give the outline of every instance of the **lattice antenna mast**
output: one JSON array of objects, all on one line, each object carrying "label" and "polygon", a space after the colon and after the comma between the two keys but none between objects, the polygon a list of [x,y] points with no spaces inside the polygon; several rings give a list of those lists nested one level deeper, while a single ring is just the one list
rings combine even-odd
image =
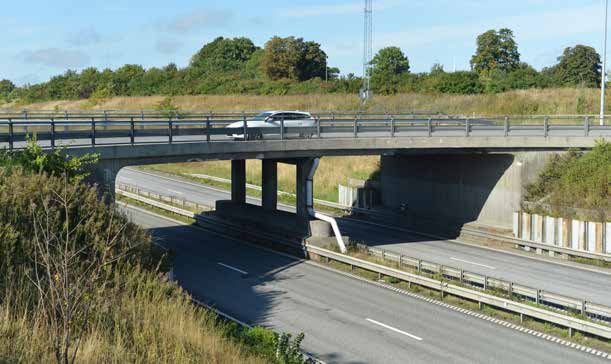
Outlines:
[{"label": "lattice antenna mast", "polygon": [[373,31],[372,22],[373,9],[372,4],[372,0],[364,0],[364,37],[363,60],[363,76],[362,99],[365,101],[371,97],[371,85],[370,81],[372,64],[371,63],[373,55],[372,46],[372,35]]}]

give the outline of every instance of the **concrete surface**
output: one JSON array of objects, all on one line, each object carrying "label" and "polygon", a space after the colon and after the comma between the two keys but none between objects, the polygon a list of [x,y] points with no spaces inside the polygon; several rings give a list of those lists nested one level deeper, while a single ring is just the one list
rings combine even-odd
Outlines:
[{"label": "concrete surface", "polygon": [[186,289],[197,298],[249,324],[265,326],[275,330],[294,333],[305,332],[303,349],[328,363],[565,363],[589,363],[606,362],[597,357],[433,304],[342,276],[303,262],[269,252],[187,226],[182,226],[164,219],[129,209],[133,221],[148,229],[160,243],[174,251],[175,279]]},{"label": "concrete surface", "polygon": [[[553,263],[481,248],[458,244],[448,241],[431,239],[386,227],[381,227],[350,219],[339,219],[340,231],[353,239],[367,244],[414,257],[431,261],[493,277],[510,280],[518,283],[611,306],[611,275]],[[123,169],[118,177],[117,182],[127,183],[151,192],[185,197],[194,202],[213,206],[216,200],[229,198],[229,192],[173,178],[169,179],[132,169]],[[251,204],[260,204],[260,200],[248,197],[247,202]],[[290,206],[278,205],[281,210],[294,211]]]}]

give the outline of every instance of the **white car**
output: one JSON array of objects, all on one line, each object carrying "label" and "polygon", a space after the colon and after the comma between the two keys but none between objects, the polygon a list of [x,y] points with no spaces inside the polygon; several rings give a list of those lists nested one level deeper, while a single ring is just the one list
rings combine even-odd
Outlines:
[{"label": "white car", "polygon": [[[267,111],[246,120],[247,128],[266,128],[270,127],[279,128],[284,119],[284,128],[298,127],[314,127],[316,124],[316,119],[310,113],[301,111]],[[239,129],[234,133],[228,133],[227,135],[235,139],[244,139],[244,121],[239,121],[227,125],[226,128]],[[247,131],[246,140],[258,139],[262,139],[273,134],[264,133],[260,130],[253,130],[253,132]],[[290,136],[298,135],[301,137],[311,137],[314,132],[300,133],[291,132],[290,129],[285,133],[285,136],[292,135]]]}]

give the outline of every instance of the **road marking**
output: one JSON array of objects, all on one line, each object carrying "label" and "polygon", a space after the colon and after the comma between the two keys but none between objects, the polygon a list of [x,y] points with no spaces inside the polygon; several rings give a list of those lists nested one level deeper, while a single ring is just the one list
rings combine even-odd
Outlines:
[{"label": "road marking", "polygon": [[172,189],[168,189],[168,192],[179,194],[181,195],[185,193],[178,191]]},{"label": "road marking", "polygon": [[451,257],[450,259],[452,260],[459,261],[465,263],[479,266],[491,269],[496,269],[495,267],[482,264],[469,261],[460,259],[458,258]]},{"label": "road marking", "polygon": [[424,340],[423,339],[419,337],[406,332],[387,325],[374,320],[369,318],[366,318],[366,320],[374,324],[381,326],[390,330],[407,336],[413,339],[420,341]]},{"label": "road marking", "polygon": [[246,272],[237,268],[231,266],[220,262],[218,262],[218,264],[228,269],[241,273],[241,274],[248,275],[248,272]]}]

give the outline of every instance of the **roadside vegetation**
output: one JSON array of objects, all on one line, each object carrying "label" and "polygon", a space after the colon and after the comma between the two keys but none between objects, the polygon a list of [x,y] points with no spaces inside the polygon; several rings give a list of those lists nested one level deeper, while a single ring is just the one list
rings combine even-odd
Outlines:
[{"label": "roadside vegetation", "polygon": [[526,186],[525,200],[536,205],[548,205],[553,215],[591,219],[598,221],[609,221],[611,208],[611,143],[600,140],[592,151],[585,153],[575,150],[571,150],[564,154],[554,155],[536,181]]},{"label": "roadside vegetation", "polygon": [[[195,53],[186,67],[180,69],[174,64],[146,69],[136,64],[128,64],[114,70],[87,68],[80,71],[69,70],[40,84],[17,86],[9,80],[0,80],[0,100],[4,100],[8,107],[22,107],[33,103],[60,100],[82,100],[79,106],[83,108],[110,108],[112,98],[147,96],[174,97],[188,95],[266,95],[270,96],[305,95],[357,95],[363,82],[362,78],[350,73],[344,74],[336,67],[330,66],[322,44],[291,36],[282,38],[275,36],[260,47],[245,37],[230,38],[218,37]],[[390,45],[380,50],[372,60],[371,87],[376,95],[407,95],[397,100],[398,104],[388,103],[383,99],[376,107],[394,112],[415,109],[431,109],[447,113],[488,113],[499,114],[564,112],[564,106],[551,107],[538,107],[536,102],[502,108],[487,107],[480,109],[445,107],[444,102],[423,102],[422,98],[438,99],[440,95],[491,95],[514,90],[562,88],[578,88],[586,94],[600,85],[600,57],[592,47],[578,44],[567,48],[558,57],[558,62],[539,71],[523,62],[512,29],[492,29],[476,37],[474,54],[471,59],[471,70],[448,72],[439,64],[433,64],[429,72],[413,73],[410,66],[410,58],[400,48]],[[360,104],[356,96],[351,96],[339,102],[340,98],[314,106],[310,101],[300,102],[303,109],[333,109],[356,110]],[[568,113],[591,111],[587,96],[578,99],[579,110],[569,109]],[[274,102],[268,99],[269,103],[258,103],[244,109],[273,108]],[[198,108],[212,109],[218,106],[236,107],[227,102],[223,105],[212,105],[202,102]],[[128,109],[139,108],[131,99]],[[512,106],[516,101],[510,98],[507,103]],[[561,106],[565,103],[560,100],[553,100]]]},{"label": "roadside vegetation", "polygon": [[[365,180],[374,177],[379,169],[380,156],[365,156],[361,157],[322,157],[314,181],[314,198],[335,202],[338,201],[338,184],[348,185],[348,178]],[[207,184],[211,184],[221,188],[228,188],[229,185],[193,175],[205,175],[229,179],[231,178],[231,161],[208,161],[185,163],[152,165],[141,168],[153,171],[168,173],[181,176]],[[287,164],[278,163],[278,190],[295,194],[295,166]],[[261,186],[261,162],[257,160],[247,160],[246,171],[246,183]]]},{"label": "roadside vegetation", "polygon": [[216,314],[193,303],[189,295],[176,284],[168,281],[165,273],[171,265],[171,258],[144,230],[129,222],[125,215],[101,198],[98,190],[81,182],[95,156],[76,158],[61,158],[61,153],[45,156],[32,144],[24,154],[2,153],[0,157],[0,290],[0,363],[40,362],[74,363],[123,362],[204,363],[303,363],[299,348],[303,336],[278,335],[264,328],[243,328],[219,318]]}]

